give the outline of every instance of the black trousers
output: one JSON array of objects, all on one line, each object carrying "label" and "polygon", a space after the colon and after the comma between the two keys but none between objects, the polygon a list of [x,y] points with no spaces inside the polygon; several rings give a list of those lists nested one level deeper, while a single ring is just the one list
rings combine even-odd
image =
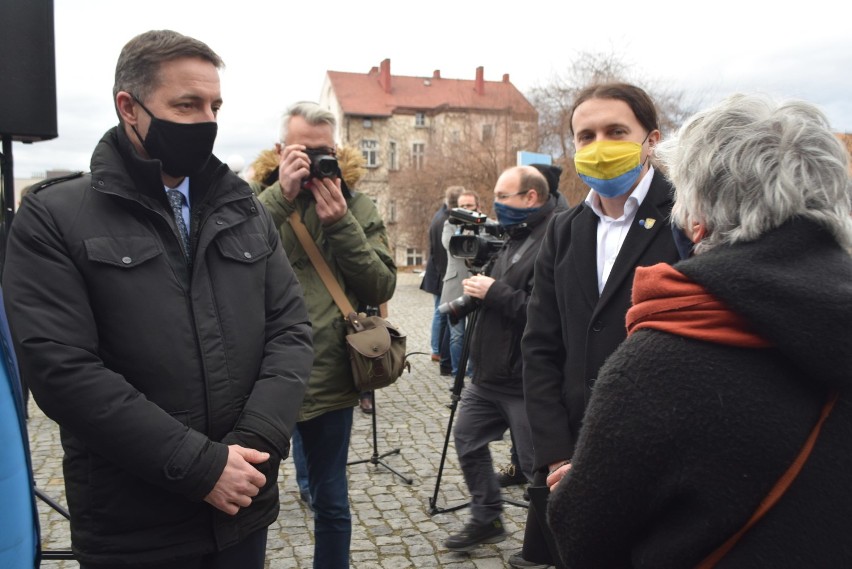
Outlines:
[{"label": "black trousers", "polygon": [[[525,528],[522,551],[522,556],[524,560],[541,564],[555,565],[556,569],[567,569],[558,557],[558,552],[551,553],[547,543],[546,535],[550,534],[549,526],[540,524],[539,517],[545,517],[547,512],[537,512],[531,500]],[[536,471],[533,480],[533,486],[546,486],[547,472]]]},{"label": "black trousers", "polygon": [[[158,563],[154,565],[120,565],[121,569],[259,569],[263,569],[265,560],[268,528],[264,528],[251,534],[235,545],[221,551],[205,555],[201,557],[183,560],[173,563]],[[96,564],[81,564],[79,569],[119,569],[115,566]]]}]

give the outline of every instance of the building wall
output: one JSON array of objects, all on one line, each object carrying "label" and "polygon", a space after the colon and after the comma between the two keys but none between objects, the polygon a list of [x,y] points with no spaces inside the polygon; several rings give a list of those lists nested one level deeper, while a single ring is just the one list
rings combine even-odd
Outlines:
[{"label": "building wall", "polygon": [[[413,154],[414,144],[425,145],[424,162],[445,156],[454,156],[471,153],[488,154],[495,165],[495,176],[504,168],[514,164],[517,150],[530,148],[536,143],[537,129],[536,117],[515,117],[508,112],[484,112],[462,109],[426,112],[421,123],[415,110],[401,109],[386,117],[343,115],[332,92],[324,90],[325,105],[339,116],[339,142],[358,148],[370,155],[372,164],[368,163],[367,173],[358,186],[357,190],[373,198],[387,226],[395,260],[400,267],[410,266],[412,260],[411,249],[417,250],[425,263],[426,254],[422,229],[435,212],[427,210],[417,211],[418,219],[409,219],[398,202],[400,197],[399,173],[412,169],[416,160]],[[395,164],[392,154],[393,143],[396,150]],[[368,140],[369,147],[361,146]]]}]

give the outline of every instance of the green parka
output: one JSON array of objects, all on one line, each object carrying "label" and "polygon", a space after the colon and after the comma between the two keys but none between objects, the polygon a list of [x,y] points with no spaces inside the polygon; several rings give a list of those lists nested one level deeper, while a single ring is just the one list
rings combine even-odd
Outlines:
[{"label": "green parka", "polygon": [[[353,307],[377,306],[391,299],[396,285],[396,266],[390,254],[386,228],[372,200],[366,195],[344,191],[349,209],[342,219],[327,227],[321,226],[312,196],[301,194],[292,203],[284,199],[280,186],[277,182],[260,192],[259,199],[271,214],[279,230],[282,244],[301,285],[313,328],[314,363],[298,421],[309,420],[324,413],[357,405],[359,392],[355,388],[345,344],[346,327],[343,316],[317,273],[289,223],[289,215],[298,209],[306,227]],[[259,186],[253,183],[253,189],[259,192]]]}]

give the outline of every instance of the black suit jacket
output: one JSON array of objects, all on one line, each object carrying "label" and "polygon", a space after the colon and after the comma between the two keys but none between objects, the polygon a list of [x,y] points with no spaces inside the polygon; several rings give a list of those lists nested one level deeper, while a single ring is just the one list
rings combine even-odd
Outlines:
[{"label": "black suit jacket", "polygon": [[652,265],[660,262],[675,263],[679,259],[670,228],[673,189],[661,173],[655,171],[648,193],[639,208],[602,293],[598,293],[596,260],[598,216],[583,203],[553,218],[549,225],[536,263],[534,287],[528,306],[527,324],[522,342],[524,387],[526,404],[533,435],[537,469],[545,469],[549,463],[572,458],[586,404],[599,369],[607,358],[626,337],[625,316],[630,306],[635,267]]}]

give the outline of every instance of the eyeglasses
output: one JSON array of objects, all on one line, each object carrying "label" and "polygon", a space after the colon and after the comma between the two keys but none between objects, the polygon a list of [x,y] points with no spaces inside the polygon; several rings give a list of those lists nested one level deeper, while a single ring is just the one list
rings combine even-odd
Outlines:
[{"label": "eyeglasses", "polygon": [[529,190],[526,190],[522,191],[510,194],[495,194],[495,200],[499,201],[503,201],[507,199],[518,195],[522,195],[528,193]]}]

